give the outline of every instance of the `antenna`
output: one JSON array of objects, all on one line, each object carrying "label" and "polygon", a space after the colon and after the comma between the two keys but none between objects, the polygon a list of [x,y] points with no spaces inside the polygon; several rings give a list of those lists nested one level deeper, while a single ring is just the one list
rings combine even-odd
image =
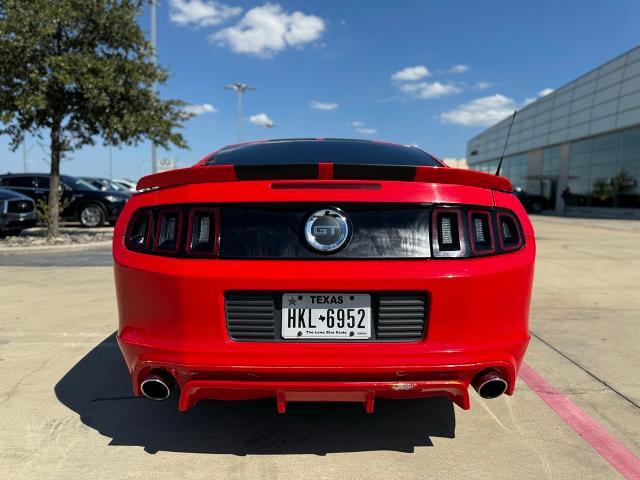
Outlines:
[{"label": "antenna", "polygon": [[505,154],[509,139],[511,130],[518,110],[514,110],[513,116],[512,116],[509,128],[503,149],[495,175],[499,176],[503,159]]}]

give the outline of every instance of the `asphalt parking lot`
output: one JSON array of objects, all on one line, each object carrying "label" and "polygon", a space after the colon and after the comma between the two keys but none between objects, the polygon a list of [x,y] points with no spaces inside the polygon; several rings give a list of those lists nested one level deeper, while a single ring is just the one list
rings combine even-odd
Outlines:
[{"label": "asphalt parking lot", "polygon": [[359,404],[293,404],[286,415],[277,415],[273,400],[229,403],[208,401],[183,414],[177,412],[176,397],[159,403],[132,397],[127,373],[114,339],[117,316],[109,251],[105,247],[80,252],[0,254],[0,479],[241,478],[350,479],[505,478],[640,478],[640,379],[639,323],[640,319],[640,221],[535,217],[538,257],[531,320],[532,339],[515,396],[484,401],[472,392],[472,410],[463,411],[444,398],[401,402],[377,401],[375,415],[366,415]]}]

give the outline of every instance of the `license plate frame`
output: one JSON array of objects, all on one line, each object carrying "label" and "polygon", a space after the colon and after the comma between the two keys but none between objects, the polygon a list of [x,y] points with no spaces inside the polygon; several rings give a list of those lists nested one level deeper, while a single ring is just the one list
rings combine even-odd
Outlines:
[{"label": "license plate frame", "polygon": [[363,293],[292,292],[288,292],[281,295],[282,305],[280,318],[281,322],[280,332],[282,340],[315,341],[354,341],[371,340],[373,336],[373,322],[372,295]]}]

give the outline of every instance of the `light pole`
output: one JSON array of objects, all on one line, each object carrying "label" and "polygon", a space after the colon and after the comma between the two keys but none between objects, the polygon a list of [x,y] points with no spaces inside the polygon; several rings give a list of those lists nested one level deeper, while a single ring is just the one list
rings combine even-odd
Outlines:
[{"label": "light pole", "polygon": [[25,132],[24,135],[22,143],[22,153],[23,169],[23,173],[28,173],[28,167],[29,161],[28,157],[29,153],[32,149],[37,143],[32,144],[30,147],[27,147],[27,135]]},{"label": "light pole", "polygon": [[224,88],[236,91],[238,100],[237,110],[237,130],[238,142],[241,142],[242,134],[242,95],[247,91],[251,90],[255,90],[255,87],[245,84],[235,82],[237,83],[233,83],[225,85]]},{"label": "light pole", "polygon": [[112,147],[113,146],[109,145],[108,150],[108,171],[109,179],[111,180],[113,175],[112,174]]},{"label": "light pole", "polygon": [[[154,66],[156,65],[157,61],[157,25],[156,21],[157,17],[157,0],[151,0],[150,4],[151,16],[151,25],[150,32],[152,48],[153,48],[152,58]],[[152,140],[151,151],[151,161],[152,165],[151,168],[152,173],[156,173],[157,167],[157,158],[156,145]],[[156,91],[156,83],[154,80],[152,88],[155,97]]]},{"label": "light pole", "polygon": [[22,144],[23,164],[23,173],[27,173],[28,171],[27,150],[26,139],[26,135],[25,133]]}]

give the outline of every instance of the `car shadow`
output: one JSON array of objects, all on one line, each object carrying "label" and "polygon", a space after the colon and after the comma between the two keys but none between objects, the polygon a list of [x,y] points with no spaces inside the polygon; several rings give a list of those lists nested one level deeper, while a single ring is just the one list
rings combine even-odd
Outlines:
[{"label": "car shadow", "polygon": [[287,414],[281,415],[276,412],[275,400],[225,402],[221,401],[203,401],[184,414],[177,411],[177,391],[165,402],[156,402],[132,396],[128,373],[113,334],[99,344],[75,365],[55,386],[56,397],[69,408],[79,414],[83,423],[112,439],[110,445],[142,446],[149,454],[161,451],[247,455],[274,454],[318,454],[383,450],[413,453],[415,446],[432,446],[431,437],[455,438],[455,416],[453,403],[447,398],[393,401],[377,400],[374,415],[365,415],[362,405],[345,403],[296,403],[288,405]]}]

